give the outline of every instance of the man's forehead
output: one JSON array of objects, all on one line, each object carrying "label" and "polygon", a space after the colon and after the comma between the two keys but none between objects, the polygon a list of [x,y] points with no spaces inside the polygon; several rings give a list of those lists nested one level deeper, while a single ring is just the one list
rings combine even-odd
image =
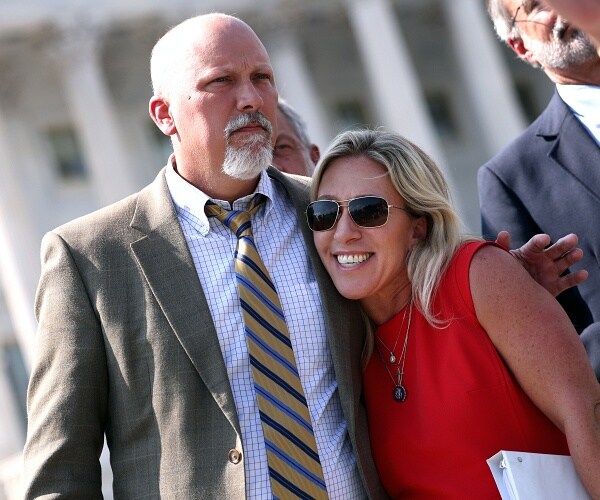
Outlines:
[{"label": "man's forehead", "polygon": [[209,76],[221,73],[226,74],[232,73],[247,72],[251,73],[258,72],[272,73],[273,69],[268,58],[260,59],[253,57],[244,57],[242,54],[234,57],[229,57],[223,54],[215,54],[214,56],[200,57],[200,72],[201,76]]},{"label": "man's forehead", "polygon": [[207,66],[221,67],[245,65],[250,66],[262,66],[266,69],[271,69],[271,64],[269,56],[265,48],[253,32],[249,32],[244,36],[227,35],[226,33],[220,33],[215,36],[198,36],[191,45],[191,50],[194,55],[204,61]]}]

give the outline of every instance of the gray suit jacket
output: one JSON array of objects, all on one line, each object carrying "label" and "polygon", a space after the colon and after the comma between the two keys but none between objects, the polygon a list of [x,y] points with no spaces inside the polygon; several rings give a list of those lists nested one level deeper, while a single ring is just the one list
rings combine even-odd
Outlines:
[{"label": "gray suit jacket", "polygon": [[579,245],[584,253],[583,261],[575,267],[588,269],[589,279],[577,288],[568,290],[558,297],[578,331],[586,329],[586,347],[597,374],[600,374],[600,339],[591,339],[600,333],[600,328],[589,324],[600,322],[600,224],[597,219],[600,212],[600,148],[556,92],[546,109],[531,126],[505,149],[480,169],[478,179],[483,236],[494,240],[499,230],[506,229],[511,233],[513,245],[520,246],[536,233],[548,233],[554,240],[573,231],[579,236]]},{"label": "gray suit jacket", "polygon": [[[231,449],[244,450],[235,404],[211,315],[173,206],[162,171],[150,186],[120,202],[65,225],[45,235],[42,245],[43,270],[36,299],[36,313],[39,323],[36,357],[28,394],[29,425],[24,468],[26,498],[61,494],[70,498],[100,498],[101,473],[98,459],[105,435],[110,448],[115,498],[243,498],[245,494],[244,465],[227,459]],[[269,175],[284,186],[293,201],[304,232],[308,254],[318,280],[326,314],[327,330],[344,413],[365,486],[373,498],[384,497],[371,457],[365,413],[361,400],[360,356],[364,335],[360,314],[355,304],[342,299],[335,291],[313,247],[312,235],[302,220],[308,197],[306,182],[269,169]]]}]

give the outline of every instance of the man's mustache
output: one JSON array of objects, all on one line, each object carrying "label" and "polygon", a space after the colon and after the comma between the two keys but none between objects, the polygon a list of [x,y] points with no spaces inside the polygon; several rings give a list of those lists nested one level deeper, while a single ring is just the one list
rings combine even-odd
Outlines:
[{"label": "man's mustache", "polygon": [[239,129],[252,124],[259,124],[271,137],[273,129],[270,122],[260,111],[248,114],[242,114],[234,118],[228,122],[225,128],[225,135],[226,139],[229,139],[232,133]]},{"label": "man's mustache", "polygon": [[568,27],[568,25],[567,21],[559,17],[553,27],[552,32],[555,39],[562,40],[563,37]]}]

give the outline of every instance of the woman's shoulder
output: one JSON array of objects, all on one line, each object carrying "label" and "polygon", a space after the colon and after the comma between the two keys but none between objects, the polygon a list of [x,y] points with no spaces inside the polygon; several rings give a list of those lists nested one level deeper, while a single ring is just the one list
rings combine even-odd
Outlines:
[{"label": "woman's shoulder", "polygon": [[449,264],[448,271],[453,270],[460,273],[466,271],[468,271],[474,258],[478,259],[485,255],[493,255],[499,252],[509,253],[506,250],[494,242],[477,239],[471,239],[463,242],[456,251]]},{"label": "woman's shoulder", "polygon": [[475,313],[472,294],[473,275],[472,271],[473,263],[476,263],[474,267],[477,268],[482,260],[489,261],[494,261],[498,253],[505,252],[510,258],[510,254],[493,242],[471,239],[462,243],[457,250],[450,261],[442,277],[439,290],[445,302],[452,301],[451,308],[473,314]]}]

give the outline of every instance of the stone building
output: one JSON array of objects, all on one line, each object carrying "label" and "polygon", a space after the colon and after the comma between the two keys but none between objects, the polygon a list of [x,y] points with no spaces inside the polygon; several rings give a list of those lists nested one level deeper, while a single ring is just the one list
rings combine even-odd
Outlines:
[{"label": "stone building", "polygon": [[25,391],[35,335],[33,300],[40,269],[39,246],[43,233],[59,224],[121,198],[151,181],[165,162],[171,145],[148,118],[147,105],[150,93],[148,62],[151,48],[168,27],[191,15],[215,11],[236,14],[253,26],[270,52],[280,93],[305,116],[313,140],[323,149],[337,132],[353,126],[382,126],[399,131],[429,151],[447,172],[467,230],[479,233],[479,217],[476,186],[476,169],[523,129],[545,104],[553,90],[544,75],[519,62],[496,39],[481,0],[169,0],[97,0],[0,0],[0,500],[18,498],[18,477],[25,432]]}]

